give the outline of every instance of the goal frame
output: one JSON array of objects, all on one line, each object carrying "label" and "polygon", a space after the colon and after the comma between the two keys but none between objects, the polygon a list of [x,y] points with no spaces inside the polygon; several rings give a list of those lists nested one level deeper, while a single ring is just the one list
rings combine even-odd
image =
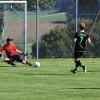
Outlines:
[{"label": "goal frame", "polygon": [[[0,1],[0,5],[1,3],[5,4],[9,3],[18,4],[24,4],[24,52],[27,53],[27,1]],[[26,61],[26,56],[25,59]]]}]

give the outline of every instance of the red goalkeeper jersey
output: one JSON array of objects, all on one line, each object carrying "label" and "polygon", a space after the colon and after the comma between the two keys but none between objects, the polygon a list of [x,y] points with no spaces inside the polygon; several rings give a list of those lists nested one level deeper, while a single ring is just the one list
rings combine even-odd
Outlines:
[{"label": "red goalkeeper jersey", "polygon": [[16,54],[17,54],[16,49],[16,48],[15,44],[11,43],[9,44],[7,44],[3,45],[0,51],[5,51],[6,52],[8,56],[12,56]]}]

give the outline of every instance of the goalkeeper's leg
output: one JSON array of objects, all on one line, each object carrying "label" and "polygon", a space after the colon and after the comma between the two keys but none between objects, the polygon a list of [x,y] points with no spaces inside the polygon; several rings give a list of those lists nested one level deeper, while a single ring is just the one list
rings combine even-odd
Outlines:
[{"label": "goalkeeper's leg", "polygon": [[29,65],[30,66],[34,66],[29,62],[24,60],[19,56],[21,55],[16,55],[11,58],[15,60],[18,62]]},{"label": "goalkeeper's leg", "polygon": [[23,59],[22,63],[30,66],[32,66],[34,65],[29,62],[24,60]]},{"label": "goalkeeper's leg", "polygon": [[6,57],[4,59],[5,62],[13,66],[14,67],[16,67],[16,65],[13,61]]},{"label": "goalkeeper's leg", "polygon": [[31,62],[25,61],[27,65],[32,66],[34,65],[30,63]]}]

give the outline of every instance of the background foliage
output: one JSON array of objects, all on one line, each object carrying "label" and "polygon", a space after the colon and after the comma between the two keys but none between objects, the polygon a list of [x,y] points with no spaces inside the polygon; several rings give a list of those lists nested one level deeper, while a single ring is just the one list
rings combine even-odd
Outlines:
[{"label": "background foliage", "polygon": [[[51,10],[52,8],[54,12],[56,10],[55,14],[64,12],[67,20],[68,21],[64,20],[62,23],[61,21],[55,22],[57,21],[53,22],[57,24],[61,23],[60,27],[58,24],[54,29],[50,29],[48,32],[44,33],[42,34],[44,34],[41,38],[39,42],[39,56],[42,57],[72,57],[73,53],[74,44],[73,43],[73,36],[75,32],[75,15],[72,15],[72,13],[75,13],[75,0],[39,0],[39,7],[40,11]],[[88,31],[89,33],[91,26],[95,23],[93,23],[95,18],[96,18],[97,13],[100,8],[100,0],[91,0],[91,2],[88,0],[78,0],[78,12],[78,22],[82,21],[86,21],[85,22],[87,26],[86,31]],[[100,28],[99,30],[100,24],[100,13],[90,35],[92,40],[92,46],[89,45],[85,50],[89,52],[85,54],[87,57],[100,57],[99,50],[100,52],[100,46],[99,48],[100,40]],[[27,0],[28,2],[28,11],[35,11],[36,9],[36,0]],[[34,43],[32,47],[32,56],[34,57],[36,54],[36,43]],[[1,17],[0,20],[0,25],[3,26],[3,17]],[[71,9],[73,5],[74,9]],[[0,31],[2,31],[2,26],[0,29],[1,29]],[[18,9],[18,6],[14,6],[17,7]],[[70,12],[67,11],[69,10]],[[92,15],[94,16],[89,16]],[[51,23],[53,23],[52,21]]]}]

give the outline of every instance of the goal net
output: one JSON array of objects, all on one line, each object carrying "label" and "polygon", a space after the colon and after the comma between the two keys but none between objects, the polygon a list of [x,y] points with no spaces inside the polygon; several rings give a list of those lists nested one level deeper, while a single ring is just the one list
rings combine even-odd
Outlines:
[{"label": "goal net", "polygon": [[14,42],[20,50],[27,52],[27,2],[25,1],[0,1],[0,40],[1,44],[5,42],[6,38],[14,38]]}]

